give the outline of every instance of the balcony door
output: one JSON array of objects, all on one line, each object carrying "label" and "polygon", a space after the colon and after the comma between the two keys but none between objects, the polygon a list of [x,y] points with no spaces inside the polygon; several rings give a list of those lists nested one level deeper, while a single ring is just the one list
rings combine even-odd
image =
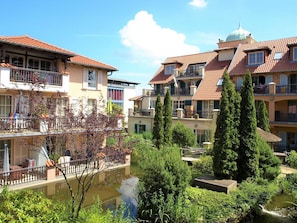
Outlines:
[{"label": "balcony door", "polygon": [[297,74],[293,74],[289,76],[290,89],[290,93],[297,93]]}]

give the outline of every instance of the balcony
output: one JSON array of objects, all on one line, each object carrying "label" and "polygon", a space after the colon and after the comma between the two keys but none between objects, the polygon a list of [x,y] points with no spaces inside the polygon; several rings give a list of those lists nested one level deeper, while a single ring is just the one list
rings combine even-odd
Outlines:
[{"label": "balcony", "polygon": [[276,94],[297,94],[297,84],[293,84],[289,85],[277,85],[276,88]]},{"label": "balcony", "polygon": [[196,69],[194,69],[180,70],[176,71],[176,79],[178,80],[191,79],[195,78],[196,79],[202,79],[204,78],[205,68],[206,67],[202,66]]},{"label": "balcony", "polygon": [[13,89],[17,86],[18,89],[23,90],[32,90],[32,86],[42,86],[43,91],[52,92],[63,92],[67,93],[69,86],[69,76],[58,72],[47,71],[31,69],[23,68],[12,68],[2,67],[0,70],[0,78],[1,84],[0,88]]},{"label": "balcony", "polygon": [[[171,96],[187,96],[191,95],[191,93],[190,89],[186,88],[173,88],[175,89],[171,89],[170,92]],[[161,90],[155,90],[151,92],[151,96],[158,96],[156,95],[160,94],[160,96],[164,96],[165,94],[165,90],[163,89]]]},{"label": "balcony", "polygon": [[275,121],[278,122],[292,122],[296,123],[297,121],[297,114],[291,113],[283,113],[279,111],[275,111]]},{"label": "balcony", "polygon": [[[111,128],[114,130],[122,128],[122,121],[121,117],[105,117],[106,120],[102,120],[102,122],[94,123],[94,126],[87,125],[87,121],[88,117],[83,119],[80,117],[70,117],[72,118],[64,117],[53,117],[43,118],[27,116],[28,117],[17,116],[19,117],[0,117],[0,133],[21,133],[21,137],[25,133],[28,135],[32,134],[32,135],[48,133],[64,132],[65,130],[72,131],[84,131],[85,127],[101,130],[104,128]],[[104,125],[101,124],[104,123]]]}]

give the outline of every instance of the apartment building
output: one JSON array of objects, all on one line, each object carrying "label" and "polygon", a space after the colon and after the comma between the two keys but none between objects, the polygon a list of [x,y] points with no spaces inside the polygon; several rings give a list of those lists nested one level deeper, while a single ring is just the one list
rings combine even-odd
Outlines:
[{"label": "apartment building", "polygon": [[[0,36],[0,133],[0,170],[3,166],[4,152],[6,146],[9,150],[9,161],[11,167],[23,167],[27,164],[38,166],[45,166],[46,161],[51,152],[58,152],[62,154],[67,151],[73,154],[77,148],[83,148],[84,143],[83,129],[77,130],[77,136],[73,137],[76,142],[69,143],[66,139],[59,136],[66,131],[62,127],[66,122],[73,124],[80,121],[83,113],[88,118],[88,114],[95,113],[102,114],[106,113],[107,91],[107,76],[118,69],[114,67],[91,59],[61,48],[33,38],[28,36],[14,36],[12,37]],[[69,110],[73,111],[71,119],[67,115]],[[50,152],[48,146],[49,142],[54,144]],[[56,117],[52,121],[51,116]]]},{"label": "apartment building", "polygon": [[284,38],[282,39],[257,42],[250,33],[240,27],[229,34],[225,40],[221,40],[217,43],[218,47],[212,51],[189,55],[176,56],[167,58],[161,65],[149,83],[153,86],[153,90],[149,90],[140,97],[136,97],[133,99],[135,103],[141,103],[140,107],[146,107],[149,103],[151,110],[150,116],[139,115],[137,116],[132,113],[129,119],[129,124],[130,132],[135,132],[150,131],[152,128],[153,110],[157,94],[160,94],[162,101],[164,98],[166,88],[171,92],[172,102],[173,124],[179,120],[195,132],[199,144],[211,140],[210,136],[215,129],[215,121],[214,116],[219,107],[219,103],[221,96],[221,91],[222,77],[225,72],[229,73],[237,88],[239,90],[243,82],[244,76],[248,70],[251,72],[253,81],[255,98],[257,107],[258,101],[264,100],[268,109],[271,132],[283,139],[275,146],[275,150],[282,151],[286,150],[297,149],[297,121],[296,117],[297,111],[297,37]]},{"label": "apartment building", "polygon": [[129,100],[130,98],[135,96],[136,88],[136,87],[139,83],[134,82],[122,79],[112,78],[108,77],[108,91],[107,98],[111,100],[112,104],[115,104],[122,108],[122,113],[124,116],[123,120],[124,122],[124,128],[128,129],[128,114],[129,108],[133,107],[133,101]]}]

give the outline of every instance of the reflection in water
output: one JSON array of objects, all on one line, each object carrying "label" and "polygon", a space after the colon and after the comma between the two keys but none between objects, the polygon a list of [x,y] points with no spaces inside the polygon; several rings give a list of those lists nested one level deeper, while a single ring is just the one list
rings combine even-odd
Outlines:
[{"label": "reflection in water", "polygon": [[[126,167],[103,172],[95,176],[93,183],[91,187],[87,193],[83,206],[86,207],[96,203],[100,200],[104,208],[114,209],[117,206],[124,200],[124,201],[132,204],[135,205],[136,200],[132,191],[135,191],[136,186],[138,179],[130,175],[130,166],[124,166]],[[63,181],[49,183],[45,185],[33,187],[30,189],[43,192],[47,198],[55,201],[62,202],[66,202],[70,200],[70,193],[67,184]],[[71,178],[70,183],[73,189],[77,188],[77,181]],[[137,208],[134,205],[133,208]]]}]

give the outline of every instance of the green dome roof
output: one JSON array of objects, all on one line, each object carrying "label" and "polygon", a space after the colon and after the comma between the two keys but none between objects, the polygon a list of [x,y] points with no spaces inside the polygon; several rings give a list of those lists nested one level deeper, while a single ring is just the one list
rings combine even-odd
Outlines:
[{"label": "green dome roof", "polygon": [[241,40],[246,38],[246,36],[250,35],[250,32],[246,30],[242,29],[242,28],[240,25],[239,28],[236,30],[235,30],[229,35],[228,36],[226,39],[226,41],[230,41]]}]

